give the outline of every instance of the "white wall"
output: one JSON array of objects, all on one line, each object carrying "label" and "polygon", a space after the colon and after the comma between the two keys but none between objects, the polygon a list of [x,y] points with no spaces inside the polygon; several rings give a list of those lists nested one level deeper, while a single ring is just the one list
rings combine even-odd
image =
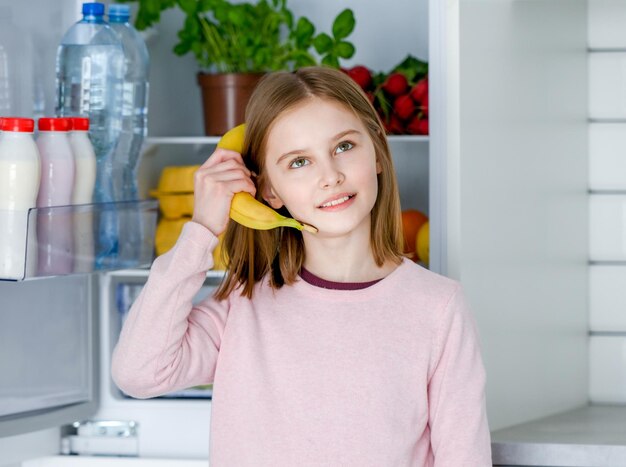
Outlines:
[{"label": "white wall", "polygon": [[588,42],[589,46],[589,115],[591,120],[589,127],[590,247],[590,380],[589,391],[591,401],[595,403],[626,403],[626,295],[624,286],[626,279],[626,89],[626,6],[626,2],[611,0],[589,0]]}]

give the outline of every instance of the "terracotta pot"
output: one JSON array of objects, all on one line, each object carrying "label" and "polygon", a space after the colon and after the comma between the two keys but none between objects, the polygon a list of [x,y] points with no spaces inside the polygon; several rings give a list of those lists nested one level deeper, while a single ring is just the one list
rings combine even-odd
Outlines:
[{"label": "terracotta pot", "polygon": [[245,108],[252,92],[259,80],[265,74],[261,73],[240,74],[236,73],[214,74],[203,73],[199,72],[197,78],[202,94],[204,113],[205,135],[222,135],[231,128],[244,122],[245,114]]}]

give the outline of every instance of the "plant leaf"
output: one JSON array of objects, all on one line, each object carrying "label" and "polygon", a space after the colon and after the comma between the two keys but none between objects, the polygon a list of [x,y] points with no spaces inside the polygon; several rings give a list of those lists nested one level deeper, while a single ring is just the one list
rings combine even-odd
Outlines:
[{"label": "plant leaf", "polygon": [[332,49],[334,43],[332,39],[327,33],[322,33],[318,35],[313,39],[313,44],[318,54],[324,54],[328,52]]},{"label": "plant leaf", "polygon": [[228,13],[228,19],[234,26],[241,27],[245,24],[247,16],[246,12],[241,8],[236,7],[231,9]]},{"label": "plant leaf", "polygon": [[213,0],[199,0],[197,8],[197,12],[205,12],[213,9],[217,1]]},{"label": "plant leaf", "polygon": [[353,12],[351,9],[345,9],[336,17],[333,23],[332,27],[332,31],[334,38],[338,41],[345,38],[350,35],[353,30],[355,26],[355,20]]},{"label": "plant leaf", "polygon": [[311,21],[303,17],[300,17],[297,23],[295,34],[296,44],[297,48],[304,49],[308,48],[310,46],[312,37],[315,31],[315,27]]},{"label": "plant leaf", "polygon": [[186,41],[184,42],[182,41],[175,45],[175,46],[173,50],[175,54],[180,56],[184,55],[190,51],[191,49],[191,42]]},{"label": "plant leaf", "polygon": [[341,41],[335,45],[334,49],[337,56],[343,58],[349,59],[353,56],[355,52],[355,48],[353,44],[349,42],[345,41]]},{"label": "plant leaf", "polygon": [[197,1],[195,0],[177,0],[177,2],[181,9],[188,15],[194,15],[196,12],[199,5]]},{"label": "plant leaf", "polygon": [[179,32],[179,36],[182,40],[184,38],[187,39],[197,41],[200,36],[200,26],[198,21],[195,16],[188,16],[185,21],[185,28]]},{"label": "plant leaf", "polygon": [[407,78],[410,83],[414,83],[423,77],[427,76],[428,72],[428,63],[420,60],[410,55],[408,55],[404,60],[393,68],[391,72],[400,72],[404,74]]},{"label": "plant leaf", "polygon": [[143,30],[156,23],[160,20],[160,13],[164,10],[175,6],[175,0],[137,0],[139,4],[135,25],[138,30]]},{"label": "plant leaf", "polygon": [[331,54],[327,54],[329,55],[324,56],[322,60],[322,64],[334,68],[339,68],[339,63],[337,57]]}]

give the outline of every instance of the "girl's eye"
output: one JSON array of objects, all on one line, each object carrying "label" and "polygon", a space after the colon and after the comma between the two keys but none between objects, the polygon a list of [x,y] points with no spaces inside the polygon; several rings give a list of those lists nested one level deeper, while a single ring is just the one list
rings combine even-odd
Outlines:
[{"label": "girl's eye", "polygon": [[299,168],[309,164],[308,160],[304,158],[297,158],[290,163],[289,167],[292,168]]},{"label": "girl's eye", "polygon": [[351,142],[347,141],[343,141],[345,142],[341,142],[337,147],[335,151],[339,153],[347,151],[353,148],[354,146]]}]

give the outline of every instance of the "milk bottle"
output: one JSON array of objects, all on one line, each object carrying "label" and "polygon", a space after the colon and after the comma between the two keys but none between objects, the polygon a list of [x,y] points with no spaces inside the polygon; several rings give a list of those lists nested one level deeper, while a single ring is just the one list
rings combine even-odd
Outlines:
[{"label": "milk bottle", "polygon": [[[68,135],[70,129],[71,121],[67,118],[39,118],[39,133],[36,141],[41,160],[41,178],[37,200],[37,208],[44,208],[56,206],[67,206],[71,204],[74,183],[75,163]],[[38,267],[38,275],[68,274],[72,272],[73,260],[72,213],[71,208],[63,209],[40,209],[38,213],[37,228],[37,235],[39,244]]]},{"label": "milk bottle", "polygon": [[27,232],[30,232],[29,246],[36,244],[34,225],[28,230],[28,211],[35,206],[40,180],[40,156],[32,136],[34,129],[34,119],[3,117],[0,122],[0,278],[18,280],[33,274],[36,267],[37,252],[30,252],[28,263],[26,259]]}]

